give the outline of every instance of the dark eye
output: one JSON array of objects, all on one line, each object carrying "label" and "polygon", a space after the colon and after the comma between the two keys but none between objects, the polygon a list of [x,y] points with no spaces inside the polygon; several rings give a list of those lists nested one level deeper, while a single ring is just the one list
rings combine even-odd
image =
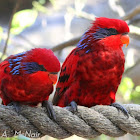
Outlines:
[{"label": "dark eye", "polygon": [[118,34],[117,30],[113,28],[108,28],[110,29],[106,29],[109,31],[110,35],[114,35]]},{"label": "dark eye", "polygon": [[43,65],[39,65],[40,69],[40,71],[47,71],[44,67]]}]

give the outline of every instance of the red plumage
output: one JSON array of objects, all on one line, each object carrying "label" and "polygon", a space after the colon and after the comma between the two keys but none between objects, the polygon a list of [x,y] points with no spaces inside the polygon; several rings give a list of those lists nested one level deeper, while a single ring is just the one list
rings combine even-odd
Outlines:
[{"label": "red plumage", "polygon": [[60,64],[58,60],[51,50],[43,48],[36,48],[29,51],[15,55],[10,56],[0,64],[0,95],[2,99],[4,105],[8,105],[11,102],[19,102],[23,104],[32,105],[30,106],[35,106],[40,102],[47,100],[48,100],[49,95],[52,93],[53,89],[53,85],[56,81],[57,75],[60,69]]},{"label": "red plumage", "polygon": [[112,19],[101,17],[96,19],[93,23],[92,27],[84,34],[80,41],[78,45],[68,56],[63,64],[60,75],[55,95],[53,100],[53,104],[63,107],[69,105],[71,101],[75,101],[79,105],[90,107],[94,105],[109,105],[115,102],[115,95],[121,80],[124,69],[125,58],[122,49],[123,44],[129,44],[129,39],[125,34],[129,32],[129,28],[126,22],[118,19]]}]

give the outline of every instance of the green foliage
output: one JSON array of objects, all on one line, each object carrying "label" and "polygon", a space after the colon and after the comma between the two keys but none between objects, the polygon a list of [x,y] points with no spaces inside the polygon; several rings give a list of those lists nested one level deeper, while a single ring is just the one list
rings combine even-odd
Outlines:
[{"label": "green foliage", "polygon": [[15,14],[12,21],[11,33],[14,34],[18,34],[24,30],[25,28],[29,27],[34,24],[34,23],[36,19],[38,14],[36,10],[30,9],[25,9],[27,10],[22,10],[16,13]]},{"label": "green foliage", "polygon": [[125,101],[132,102],[137,104],[138,103],[139,105],[140,97],[140,86],[135,86],[131,78],[127,77],[123,78],[118,90],[120,94],[121,93],[123,96]]},{"label": "green foliage", "polygon": [[46,3],[46,0],[39,0],[38,2],[43,5],[44,4]]},{"label": "green foliage", "polygon": [[53,6],[56,6],[56,0],[49,0]]},{"label": "green foliage", "polygon": [[48,14],[49,12],[49,10],[39,2],[35,1],[33,1],[32,4],[35,10],[36,10],[43,13]]},{"label": "green foliage", "polygon": [[20,140],[16,137],[11,137],[3,138],[5,137],[0,137],[0,140]]},{"label": "green foliage", "polygon": [[10,137],[6,137],[8,138],[2,137],[0,137],[0,140],[31,140],[31,139],[22,135],[18,135],[20,136]]},{"label": "green foliage", "polygon": [[127,101],[129,101],[131,97],[131,93],[134,86],[134,84],[132,80],[130,78],[126,77],[124,78],[123,78],[118,90],[121,94],[123,94],[124,99]]},{"label": "green foliage", "polygon": [[131,94],[131,101],[134,103],[139,104],[140,102],[140,86],[136,86],[132,93]]},{"label": "green foliage", "polygon": [[117,138],[110,137],[103,134],[102,135],[96,138],[90,139],[88,140],[115,140]]}]

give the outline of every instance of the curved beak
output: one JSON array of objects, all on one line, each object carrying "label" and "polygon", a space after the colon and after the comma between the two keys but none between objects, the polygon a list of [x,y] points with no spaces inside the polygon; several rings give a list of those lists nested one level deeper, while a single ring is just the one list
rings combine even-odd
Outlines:
[{"label": "curved beak", "polygon": [[122,44],[126,44],[126,48],[129,44],[129,36],[127,35],[123,35],[122,34],[121,39]]},{"label": "curved beak", "polygon": [[56,84],[58,77],[56,73],[55,74],[53,73],[49,73],[49,77],[53,83],[54,84]]}]

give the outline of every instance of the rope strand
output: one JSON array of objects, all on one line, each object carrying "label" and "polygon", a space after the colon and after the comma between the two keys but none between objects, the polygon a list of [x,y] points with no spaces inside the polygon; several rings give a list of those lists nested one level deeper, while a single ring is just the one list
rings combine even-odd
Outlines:
[{"label": "rope strand", "polygon": [[[103,134],[113,137],[119,137],[124,135],[127,133],[131,133],[129,134],[140,136],[140,105],[132,104],[128,104],[126,105],[122,105],[128,110],[129,114],[129,118],[122,113],[122,112],[111,106],[104,106],[98,105],[91,108],[89,108],[82,106],[78,106],[78,110],[79,111],[74,114],[68,110],[70,109],[68,108],[62,108],[57,106],[53,106],[54,110],[56,114],[56,122],[50,119],[47,114],[45,108],[39,107],[31,107],[22,105],[20,108],[19,113],[15,112],[14,108],[12,106],[8,106],[0,105],[0,136],[4,136],[2,135],[6,133],[6,136],[10,137],[14,136],[18,134],[22,134],[29,137],[41,137],[45,135],[48,135],[55,138],[62,139],[69,137],[75,134],[76,135],[85,138],[93,138]],[[33,134],[35,135],[30,135]]]}]

